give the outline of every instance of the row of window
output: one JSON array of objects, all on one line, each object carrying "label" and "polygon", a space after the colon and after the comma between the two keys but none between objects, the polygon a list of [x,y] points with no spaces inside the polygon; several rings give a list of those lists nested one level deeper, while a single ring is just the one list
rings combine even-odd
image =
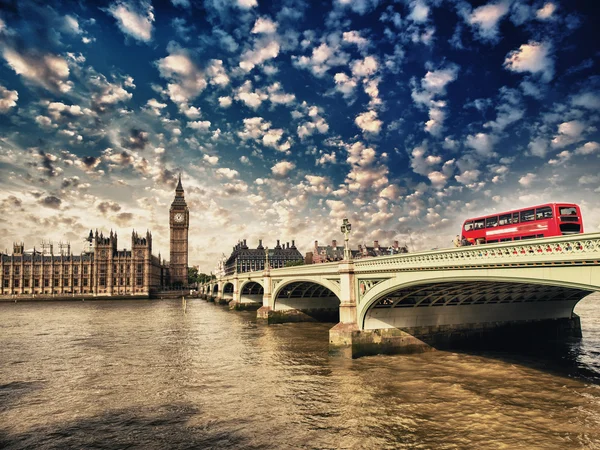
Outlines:
[{"label": "row of window", "polygon": [[[131,278],[116,278],[112,280],[111,286],[130,286]],[[48,279],[43,279],[43,287],[50,287],[51,283],[54,287],[60,287],[60,279],[54,279],[53,283]],[[22,287],[26,288],[31,287],[31,280],[24,278]],[[33,287],[37,288],[40,287],[41,281],[40,279],[33,279]],[[10,279],[3,279],[3,288],[10,288]],[[15,279],[12,284],[14,288],[20,288],[21,284],[19,279]],[[143,286],[143,277],[138,277],[136,280],[136,286]],[[99,286],[106,286],[106,278],[99,278]],[[86,278],[82,280],[81,286],[88,287],[89,280]],[[63,279],[63,287],[69,287],[69,279]],[[79,280],[74,278],[72,285],[75,287],[79,287]]]},{"label": "row of window", "polygon": [[513,224],[538,220],[548,219],[553,217],[552,207],[547,206],[539,208],[527,210],[495,216],[464,223],[464,230],[469,231]]}]

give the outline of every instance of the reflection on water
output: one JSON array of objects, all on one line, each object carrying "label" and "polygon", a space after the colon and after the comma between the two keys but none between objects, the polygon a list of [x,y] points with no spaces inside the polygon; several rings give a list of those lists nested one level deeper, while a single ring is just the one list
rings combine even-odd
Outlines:
[{"label": "reflection on water", "polygon": [[257,326],[254,312],[232,312],[201,300],[188,301],[185,314],[180,301],[0,304],[0,448],[345,448],[600,448],[600,294],[581,301],[576,310],[582,318],[583,340],[536,351],[463,353],[442,351],[418,355],[365,357],[354,361],[328,358],[328,324],[294,324]]}]

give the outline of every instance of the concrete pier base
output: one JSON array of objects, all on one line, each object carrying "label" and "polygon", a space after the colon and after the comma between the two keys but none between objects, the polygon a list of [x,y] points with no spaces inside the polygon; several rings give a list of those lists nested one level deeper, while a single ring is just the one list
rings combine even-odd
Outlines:
[{"label": "concrete pier base", "polygon": [[215,297],[211,296],[207,296],[206,300],[209,302],[215,302]]},{"label": "concrete pier base", "polygon": [[439,349],[489,349],[530,347],[537,344],[546,344],[550,341],[563,340],[571,338],[582,338],[579,315],[573,314],[572,318],[568,318],[534,321],[505,322],[499,323],[493,322],[477,324],[435,326],[404,329],[395,328],[371,330],[359,330],[356,325],[339,323],[330,330],[330,355],[349,358],[357,358],[363,356],[381,354],[400,354],[417,353]]},{"label": "concrete pier base", "polygon": [[244,302],[246,303],[240,302],[232,301],[228,303],[231,310],[244,311],[255,311],[262,307],[262,303],[254,302]]},{"label": "concrete pier base", "polygon": [[228,305],[228,303],[233,299],[229,298],[226,298],[218,297],[215,299],[215,303],[219,305]]},{"label": "concrete pier base", "polygon": [[287,309],[283,310],[274,310],[269,307],[263,306],[257,310],[257,321],[266,324],[292,323],[299,322],[334,322],[339,320],[339,315],[337,310],[312,309],[306,310]]}]

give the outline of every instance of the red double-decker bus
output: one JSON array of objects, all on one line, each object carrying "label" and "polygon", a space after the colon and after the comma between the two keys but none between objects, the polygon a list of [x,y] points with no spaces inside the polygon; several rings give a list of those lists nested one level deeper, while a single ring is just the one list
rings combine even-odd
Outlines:
[{"label": "red double-decker bus", "polygon": [[557,203],[551,203],[465,220],[463,226],[462,237],[472,244],[478,244],[511,241],[583,233],[583,223],[580,208],[577,204]]}]

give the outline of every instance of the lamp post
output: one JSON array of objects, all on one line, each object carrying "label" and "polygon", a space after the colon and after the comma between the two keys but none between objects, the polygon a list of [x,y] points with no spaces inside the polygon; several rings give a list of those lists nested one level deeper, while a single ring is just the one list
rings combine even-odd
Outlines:
[{"label": "lamp post", "polygon": [[344,233],[345,244],[344,251],[344,260],[348,261],[352,259],[352,257],[349,245],[349,240],[348,235],[350,234],[351,228],[351,223],[349,223],[348,219],[344,217],[341,227],[341,232]]}]

